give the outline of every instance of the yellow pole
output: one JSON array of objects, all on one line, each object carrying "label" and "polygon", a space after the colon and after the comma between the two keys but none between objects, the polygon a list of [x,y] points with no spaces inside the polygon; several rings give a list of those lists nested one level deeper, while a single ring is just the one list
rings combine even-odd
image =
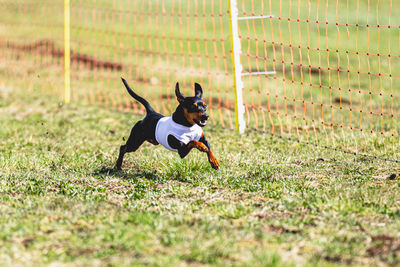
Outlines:
[{"label": "yellow pole", "polygon": [[64,102],[66,103],[70,103],[71,99],[71,90],[70,69],[70,61],[71,63],[70,54],[70,0],[64,0],[64,80],[65,78],[64,85]]}]

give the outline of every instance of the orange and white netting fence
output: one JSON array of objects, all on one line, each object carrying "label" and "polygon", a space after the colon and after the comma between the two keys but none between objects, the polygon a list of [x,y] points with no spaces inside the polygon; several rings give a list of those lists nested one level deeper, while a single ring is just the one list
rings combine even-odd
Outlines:
[{"label": "orange and white netting fence", "polygon": [[392,0],[259,0],[189,0],[0,0],[0,74],[4,84],[11,84],[32,90],[55,93],[67,101],[103,105],[104,107],[143,113],[144,109],[128,96],[120,81],[121,75],[127,79],[137,93],[148,99],[158,111],[169,114],[177,107],[173,87],[178,80],[185,95],[192,95],[194,81],[202,84],[212,123],[226,128],[251,129],[298,142],[395,161],[399,161],[400,109],[400,17],[395,14],[399,4]]}]

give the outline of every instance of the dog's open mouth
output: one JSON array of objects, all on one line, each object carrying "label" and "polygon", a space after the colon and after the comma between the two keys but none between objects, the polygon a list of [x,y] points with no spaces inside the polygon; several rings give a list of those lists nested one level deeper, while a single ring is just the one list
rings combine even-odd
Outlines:
[{"label": "dog's open mouth", "polygon": [[206,125],[206,119],[201,119],[199,120],[194,120],[195,123],[201,127],[207,126]]}]

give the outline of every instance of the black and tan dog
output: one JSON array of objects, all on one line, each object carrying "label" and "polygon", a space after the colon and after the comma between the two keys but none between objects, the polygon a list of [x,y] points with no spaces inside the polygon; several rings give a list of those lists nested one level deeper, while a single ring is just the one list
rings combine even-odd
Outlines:
[{"label": "black and tan dog", "polygon": [[206,124],[208,117],[206,113],[206,106],[202,98],[202,89],[200,85],[195,83],[195,97],[186,97],[179,91],[179,83],[176,84],[175,93],[179,104],[175,111],[171,117],[166,117],[154,111],[154,110],[146,100],[136,94],[129,86],[126,81],[122,77],[122,80],[129,94],[146,108],[146,115],[144,119],[137,122],[132,129],[126,144],[121,146],[118,159],[116,163],[116,168],[121,169],[122,164],[125,153],[135,151],[146,141],[156,145],[161,144],[168,149],[177,152],[182,159],[194,148],[198,149],[199,151],[207,153],[208,159],[211,165],[215,169],[219,169],[219,163],[211,151],[210,146],[205,137],[202,129]]}]

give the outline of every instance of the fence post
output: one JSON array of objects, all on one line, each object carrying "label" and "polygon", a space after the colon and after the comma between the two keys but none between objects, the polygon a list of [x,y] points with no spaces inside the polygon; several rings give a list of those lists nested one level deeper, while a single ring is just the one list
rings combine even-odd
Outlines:
[{"label": "fence post", "polygon": [[235,96],[235,106],[236,124],[236,128],[239,133],[244,133],[245,127],[244,115],[243,92],[243,83],[241,78],[242,72],[242,66],[240,60],[241,46],[238,29],[238,17],[237,0],[229,0],[230,27],[231,31],[231,39],[232,57],[234,78]]},{"label": "fence post", "polygon": [[71,88],[70,83],[71,85],[70,74],[70,0],[64,0],[64,102],[66,103],[70,103],[71,97]]}]

